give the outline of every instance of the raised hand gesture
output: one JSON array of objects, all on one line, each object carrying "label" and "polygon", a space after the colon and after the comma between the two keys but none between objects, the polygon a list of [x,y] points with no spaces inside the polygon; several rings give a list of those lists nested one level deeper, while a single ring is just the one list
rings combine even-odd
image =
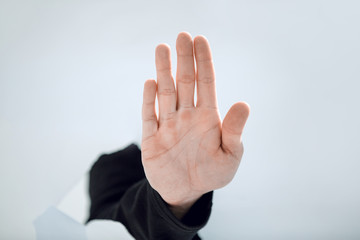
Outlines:
[{"label": "raised hand gesture", "polygon": [[[175,214],[180,218],[203,194],[222,187],[229,183],[233,178],[239,166],[243,153],[243,145],[241,139],[242,132],[250,111],[249,106],[244,102],[237,102],[230,108],[222,123],[219,114],[216,95],[214,66],[208,41],[202,36],[192,37],[187,33],[183,32],[178,35],[176,43],[177,59],[176,89],[171,71],[170,50],[169,46],[165,44],[158,45],[155,52],[155,59],[157,75],[157,80],[147,80],[144,85],[142,116],[143,125],[142,144],[142,161],[147,178],[150,184],[173,209]],[[157,94],[159,109],[159,116],[157,117],[155,109],[155,100]],[[197,102],[194,106],[194,96],[195,82],[197,91]],[[196,64],[195,69],[194,56]]]}]

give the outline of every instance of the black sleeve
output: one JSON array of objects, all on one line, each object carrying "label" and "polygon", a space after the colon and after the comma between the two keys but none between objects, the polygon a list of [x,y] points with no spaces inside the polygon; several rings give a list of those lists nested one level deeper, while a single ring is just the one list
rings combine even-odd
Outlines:
[{"label": "black sleeve", "polygon": [[136,239],[155,239],[159,240],[164,239],[200,239],[197,233],[208,221],[211,211],[213,192],[206,193],[194,204],[186,215],[180,220],[175,217],[169,208],[167,204],[161,197],[150,185],[145,177],[144,171],[141,162],[141,153],[137,146],[133,144],[126,148],[113,154],[102,155],[92,167],[90,171],[89,191],[91,200],[90,215],[87,223],[93,219],[108,219],[121,222]]}]

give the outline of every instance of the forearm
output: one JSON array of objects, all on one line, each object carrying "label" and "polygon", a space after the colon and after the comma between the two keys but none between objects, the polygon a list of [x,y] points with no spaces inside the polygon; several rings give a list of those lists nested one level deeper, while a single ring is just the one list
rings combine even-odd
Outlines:
[{"label": "forearm", "polygon": [[171,209],[172,207],[167,204],[161,197],[149,184],[146,179],[144,179],[130,188],[124,195],[121,200],[114,205],[112,210],[113,214],[113,220],[118,221],[123,223],[131,234],[137,239],[192,239],[202,227],[204,227],[208,220],[211,212],[212,200],[212,192],[206,194],[199,199],[194,203],[185,211],[181,211],[181,215],[180,219]]}]

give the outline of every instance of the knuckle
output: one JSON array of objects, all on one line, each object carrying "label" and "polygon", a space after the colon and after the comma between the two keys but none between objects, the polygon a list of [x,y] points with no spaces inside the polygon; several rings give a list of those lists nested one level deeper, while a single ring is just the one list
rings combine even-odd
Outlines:
[{"label": "knuckle", "polygon": [[167,73],[171,72],[171,67],[164,67],[162,68],[158,68],[155,70],[159,73]]},{"label": "knuckle", "polygon": [[144,117],[143,116],[142,121],[147,122],[157,121],[157,118],[155,117]]},{"label": "knuckle", "polygon": [[211,58],[205,58],[203,59],[199,59],[197,62],[200,64],[213,64],[213,59]]},{"label": "knuckle", "polygon": [[215,79],[214,77],[210,76],[201,76],[203,77],[199,77],[199,82],[206,84],[209,84],[214,83]]},{"label": "knuckle", "polygon": [[175,119],[176,115],[176,111],[174,112],[169,112],[161,114],[161,119],[163,120],[167,120],[165,121]]},{"label": "knuckle", "polygon": [[158,95],[169,96],[173,95],[175,94],[175,90],[172,88],[163,88],[165,89],[160,89],[158,93]]},{"label": "knuckle", "polygon": [[177,80],[178,82],[187,84],[190,83],[194,83],[195,77],[193,74],[183,74],[179,76]]},{"label": "knuckle", "polygon": [[145,101],[144,99],[143,104],[143,106],[147,106],[146,107],[154,105],[155,101],[151,100],[152,101]]}]

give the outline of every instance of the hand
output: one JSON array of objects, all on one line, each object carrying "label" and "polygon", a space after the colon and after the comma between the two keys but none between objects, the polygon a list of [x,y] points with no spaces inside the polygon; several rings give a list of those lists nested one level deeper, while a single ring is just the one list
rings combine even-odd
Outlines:
[{"label": "hand", "polygon": [[[185,211],[204,194],[227,185],[233,178],[238,168],[243,152],[243,145],[241,139],[242,132],[250,111],[249,106],[243,102],[237,102],[231,107],[222,124],[219,114],[216,97],[215,80],[215,75],[211,53],[208,41],[202,36],[195,37],[194,42],[188,33],[183,32],[178,35],[176,43],[177,57],[176,90],[171,72],[170,49],[166,44],[158,45],[155,52],[155,59],[157,74],[157,82],[151,79],[146,81],[144,85],[142,117],[143,123],[142,148],[142,160],[147,179],[151,185],[169,205]],[[156,93],[158,98],[159,108],[159,119],[156,115],[155,104]],[[194,106],[194,97],[195,81],[197,88],[197,102]],[[195,71],[194,54],[196,61],[196,73]]]}]

